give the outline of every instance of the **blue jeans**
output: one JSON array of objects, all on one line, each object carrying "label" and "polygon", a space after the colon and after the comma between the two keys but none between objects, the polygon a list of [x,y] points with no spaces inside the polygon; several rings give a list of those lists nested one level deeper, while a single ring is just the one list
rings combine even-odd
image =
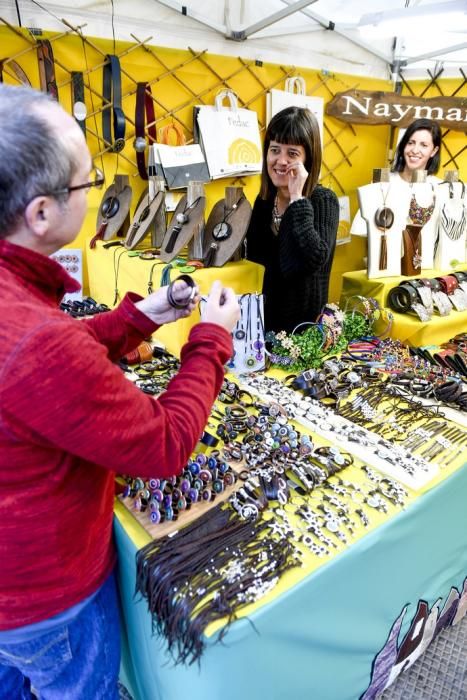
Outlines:
[{"label": "blue jeans", "polygon": [[120,640],[119,617],[115,578],[112,574],[93,598],[69,624],[57,627],[26,642],[0,645],[0,700],[29,700],[33,697],[30,690],[31,684],[38,693],[40,700],[118,700],[117,684],[120,662]]}]

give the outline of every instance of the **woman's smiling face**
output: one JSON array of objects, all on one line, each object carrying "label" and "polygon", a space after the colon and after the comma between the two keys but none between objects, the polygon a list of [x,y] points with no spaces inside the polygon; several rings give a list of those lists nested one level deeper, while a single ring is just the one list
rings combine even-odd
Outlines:
[{"label": "woman's smiling face", "polygon": [[418,170],[426,170],[428,161],[436,154],[439,148],[434,146],[431,132],[425,129],[421,129],[414,132],[404,148],[405,170],[411,172]]},{"label": "woman's smiling face", "polygon": [[305,163],[305,150],[302,145],[286,144],[282,144],[275,141],[271,141],[267,153],[267,172],[273,184],[276,188],[283,188],[287,187],[288,179],[288,175],[290,168],[293,164],[298,162]]}]

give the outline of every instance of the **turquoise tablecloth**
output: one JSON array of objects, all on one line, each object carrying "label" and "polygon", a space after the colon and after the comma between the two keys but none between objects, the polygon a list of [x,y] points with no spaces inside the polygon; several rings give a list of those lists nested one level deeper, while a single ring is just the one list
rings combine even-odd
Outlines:
[{"label": "turquoise tablecloth", "polygon": [[431,606],[439,598],[446,599],[452,585],[461,591],[467,572],[467,516],[465,495],[467,491],[467,463],[434,488],[421,496],[403,511],[372,532],[271,603],[260,608],[249,619],[241,619],[232,625],[223,643],[209,646],[198,667],[173,666],[162,641],[151,634],[151,622],[145,601],[134,599],[136,546],[116,517],[115,534],[120,560],[120,586],[124,619],[129,645],[124,651],[123,670],[136,700],[290,700],[357,700],[369,685],[374,657],[385,643],[392,625],[404,607],[408,605],[400,637],[405,634],[421,598]]}]

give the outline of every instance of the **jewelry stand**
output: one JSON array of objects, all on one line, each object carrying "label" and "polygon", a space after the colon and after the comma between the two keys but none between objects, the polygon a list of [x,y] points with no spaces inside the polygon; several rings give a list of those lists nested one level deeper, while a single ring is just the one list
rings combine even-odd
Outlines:
[{"label": "jewelry stand", "polygon": [[367,273],[369,279],[397,276],[401,275],[401,256],[402,234],[406,221],[406,214],[409,204],[409,197],[408,188],[398,179],[391,178],[388,168],[375,170],[373,174],[373,183],[358,188],[358,196],[361,215],[366,224],[368,240],[368,258]]},{"label": "jewelry stand", "polygon": [[203,183],[196,181],[188,182],[187,194],[182,197],[175,210],[170,224],[165,235],[161,249],[160,257],[163,262],[169,262],[176,257],[182,249],[186,246],[195,233],[199,231],[199,226],[203,223],[206,200],[204,193],[204,188]]},{"label": "jewelry stand", "polygon": [[445,171],[444,181],[437,187],[439,204],[438,235],[435,256],[435,268],[446,270],[450,268],[453,260],[462,263],[466,262],[467,226],[467,197],[465,184],[459,181],[458,170]]},{"label": "jewelry stand", "polygon": [[[402,274],[411,276],[419,274],[422,269],[434,269],[434,252],[439,212],[439,206],[437,202],[437,185],[427,181],[427,172],[421,170],[412,172],[412,182],[408,187],[410,201],[407,211],[407,229],[417,225],[420,229],[420,240],[416,240],[413,232],[405,237],[404,241],[410,249],[407,253],[406,260],[404,263],[404,252],[402,263]],[[420,265],[414,267],[412,257],[417,254],[421,257]],[[418,253],[413,253],[411,247],[413,243],[417,245]],[[415,270],[411,272],[404,272],[403,269]],[[409,215],[412,210],[412,216]]]},{"label": "jewelry stand", "polygon": [[421,267],[422,259],[421,255],[422,237],[421,235],[422,227],[417,225],[407,224],[402,234],[403,238],[403,246],[404,252],[401,261],[401,274],[405,276],[417,276],[421,271]]},{"label": "jewelry stand", "polygon": [[[203,260],[203,240],[205,224],[203,216],[198,222],[193,231],[193,235],[188,244],[188,258],[191,260]],[[204,183],[200,181],[192,181],[188,194],[188,199],[189,203],[196,200],[199,197],[204,196]]]},{"label": "jewelry stand", "polygon": [[132,195],[132,189],[129,184],[129,179],[128,175],[120,175],[116,174],[114,178],[114,182],[108,187],[104,194],[99,207],[96,224],[96,233],[90,243],[90,247],[94,248],[97,240],[107,241],[111,239],[115,236],[122,235],[122,231],[128,227],[130,222],[129,217],[129,213]]},{"label": "jewelry stand", "polygon": [[164,199],[164,192],[158,191],[152,199],[150,199],[149,188],[146,188],[142,194],[139,201],[125,239],[124,244],[127,249],[134,249],[141,245],[148,232],[159,210],[163,205]]},{"label": "jewelry stand", "polygon": [[244,194],[242,187],[225,187],[225,198],[217,202],[211,211],[205,228],[203,252],[203,258],[207,267],[214,266],[219,267],[235,257],[241,246],[247,231],[252,211],[251,206]]},{"label": "jewelry stand", "polygon": [[154,191],[153,197],[158,192],[162,192],[164,196],[161,206],[157,209],[156,214],[153,220],[153,225],[151,228],[151,246],[154,248],[160,248],[167,230],[167,215],[165,201],[165,181],[163,177],[159,176],[155,176],[151,178]]}]

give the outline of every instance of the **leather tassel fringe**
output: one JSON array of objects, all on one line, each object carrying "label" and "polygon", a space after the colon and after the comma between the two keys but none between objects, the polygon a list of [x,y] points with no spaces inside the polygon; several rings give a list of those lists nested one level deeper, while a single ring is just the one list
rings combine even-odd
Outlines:
[{"label": "leather tassel fringe", "polygon": [[91,239],[90,244],[90,249],[94,249],[98,240],[103,240],[103,239],[108,223],[109,222],[105,221],[103,222],[102,222],[99,228],[93,238]]},{"label": "leather tassel fringe", "polygon": [[216,255],[218,248],[218,244],[213,242],[211,244],[204,261],[204,266],[207,267],[212,267],[214,264]]},{"label": "leather tassel fringe", "polygon": [[381,237],[380,247],[379,270],[387,270],[387,235],[384,231]]},{"label": "leather tassel fringe", "polygon": [[199,662],[206,645],[204,631],[209,624],[217,620],[226,620],[217,636],[217,642],[222,641],[239,609],[259,599],[274,587],[283,573],[301,564],[301,555],[288,537],[272,538],[269,522],[241,519],[229,504],[220,504],[175,534],[151,542],[136,554],[136,592],[146,598],[152,618],[153,630],[165,639],[168,650],[176,664],[182,663],[188,665]]}]

